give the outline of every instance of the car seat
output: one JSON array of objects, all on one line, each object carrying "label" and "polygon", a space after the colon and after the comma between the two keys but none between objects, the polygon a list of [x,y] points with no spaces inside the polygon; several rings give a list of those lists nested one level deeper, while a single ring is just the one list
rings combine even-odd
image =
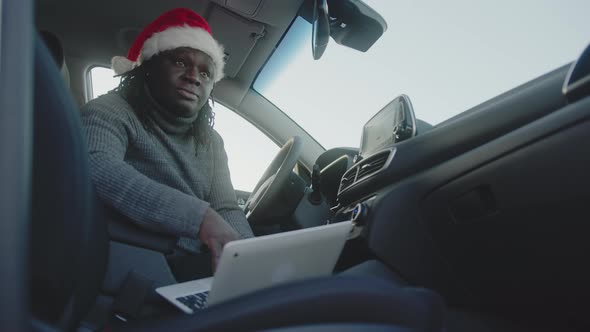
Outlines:
[{"label": "car seat", "polygon": [[[69,331],[77,329],[96,301],[104,277],[108,254],[108,236],[102,213],[102,207],[96,196],[90,179],[86,145],[82,134],[79,113],[47,49],[37,35],[35,40],[34,65],[34,129],[32,195],[32,215],[29,244],[31,326],[33,330],[60,330]],[[324,278],[274,287],[211,307],[191,316],[180,314],[150,317],[125,323],[112,321],[106,325],[113,330],[148,331],[173,330],[180,331],[237,331],[260,330],[291,331],[338,331],[356,330],[379,331],[440,331],[444,324],[444,308],[441,298],[431,291],[397,285],[384,279],[366,276],[344,276]]]}]

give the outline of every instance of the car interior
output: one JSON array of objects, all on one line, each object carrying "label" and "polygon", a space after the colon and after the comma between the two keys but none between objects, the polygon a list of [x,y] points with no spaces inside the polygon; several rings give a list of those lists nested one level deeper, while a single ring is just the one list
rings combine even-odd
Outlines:
[{"label": "car interior", "polygon": [[[590,329],[590,319],[585,310],[590,299],[590,269],[585,266],[590,247],[586,238],[590,189],[590,157],[583,142],[590,139],[590,47],[573,61],[433,126],[416,118],[407,95],[395,99],[366,125],[384,123],[383,117],[393,116],[395,125],[385,128],[392,140],[376,145],[367,129],[360,148],[341,147],[325,149],[295,121],[252,87],[256,79],[298,16],[314,24],[314,57],[322,57],[321,42],[330,39],[364,53],[388,28],[381,15],[359,0],[325,1],[299,0],[281,1],[179,0],[111,1],[38,0],[0,2],[0,148],[2,152],[0,200],[2,225],[2,325],[5,330],[68,331],[125,330],[148,331],[172,330],[195,331],[581,331]],[[226,77],[216,85],[213,98],[264,132],[281,149],[251,192],[236,192],[245,202],[245,212],[256,236],[352,220],[356,230],[343,248],[333,276],[278,285],[219,304],[187,316],[160,299],[153,289],[178,282],[165,259],[172,252],[176,239],[142,229],[131,222],[116,221],[94,192],[80,120],[80,107],[90,99],[89,70],[96,66],[109,66],[112,56],[124,54],[140,29],[161,13],[176,7],[188,7],[205,17],[227,54]]]}]

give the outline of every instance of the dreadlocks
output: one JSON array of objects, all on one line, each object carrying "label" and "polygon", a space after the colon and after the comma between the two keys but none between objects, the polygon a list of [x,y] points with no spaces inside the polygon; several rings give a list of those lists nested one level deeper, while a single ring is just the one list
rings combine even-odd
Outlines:
[{"label": "dreadlocks", "polygon": [[[144,89],[146,76],[151,62],[159,56],[157,55],[131,70],[120,75],[121,79],[119,85],[113,91],[119,92],[127,101],[131,106],[139,119],[147,129],[148,119],[145,104],[147,100]],[[192,128],[195,139],[197,143],[208,145],[214,123],[214,119],[215,115],[211,106],[207,102],[201,109],[197,118]]]}]

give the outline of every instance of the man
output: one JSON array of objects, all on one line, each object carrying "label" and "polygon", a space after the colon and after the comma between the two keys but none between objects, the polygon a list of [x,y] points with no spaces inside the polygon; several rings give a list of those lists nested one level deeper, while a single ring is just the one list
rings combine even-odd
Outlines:
[{"label": "man", "polygon": [[203,243],[210,249],[214,268],[225,243],[253,235],[243,212],[238,205],[231,181],[222,138],[213,128],[214,115],[208,101],[215,83],[223,78],[224,58],[223,48],[212,36],[207,22],[192,10],[180,8],[164,13],[142,31],[132,45],[126,57],[114,57],[112,62],[114,71],[121,76],[121,83],[115,90],[88,103],[83,109],[83,122],[89,147],[92,176],[100,198],[110,207],[141,227],[179,237],[178,249],[182,256],[198,252]]}]

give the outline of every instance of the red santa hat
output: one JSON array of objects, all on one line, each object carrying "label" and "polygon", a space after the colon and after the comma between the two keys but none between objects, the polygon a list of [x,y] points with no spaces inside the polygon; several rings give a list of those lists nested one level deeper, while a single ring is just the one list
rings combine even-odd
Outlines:
[{"label": "red santa hat", "polygon": [[216,83],[223,78],[223,71],[225,63],[224,58],[224,48],[212,37],[211,30],[205,19],[190,9],[182,8],[178,8],[167,12],[158,17],[143,30],[137,37],[131,46],[126,57],[122,56],[116,56],[112,58],[112,67],[116,74],[122,74],[131,70],[158,53],[180,47],[188,47],[200,50],[210,56],[215,66],[214,78]]}]

